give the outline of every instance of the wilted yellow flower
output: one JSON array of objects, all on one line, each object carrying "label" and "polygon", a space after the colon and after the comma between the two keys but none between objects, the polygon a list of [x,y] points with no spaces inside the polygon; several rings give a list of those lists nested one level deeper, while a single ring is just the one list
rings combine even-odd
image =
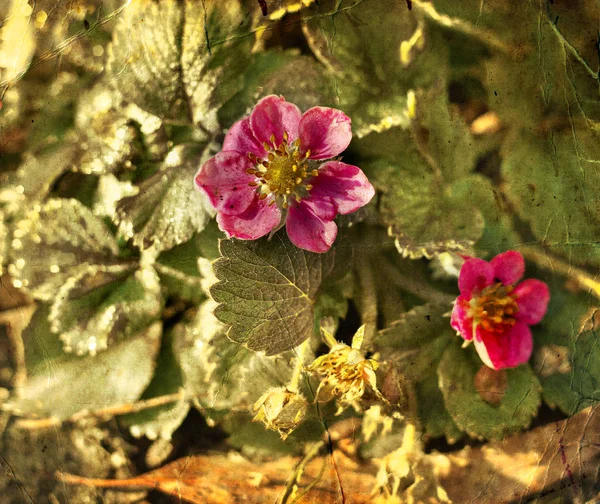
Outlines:
[{"label": "wilted yellow flower", "polygon": [[382,409],[380,405],[372,406],[365,412],[362,423],[362,435],[367,443],[375,433],[376,433],[380,426],[382,427],[380,435],[382,437],[391,432],[393,424],[393,417],[382,414]]},{"label": "wilted yellow flower", "polygon": [[344,406],[351,405],[360,412],[358,401],[363,395],[368,384],[378,396],[382,397],[377,388],[375,371],[379,363],[374,359],[366,359],[360,351],[364,335],[364,325],[359,328],[353,338],[352,346],[337,342],[333,336],[322,328],[323,338],[330,348],[329,353],[318,358],[308,367],[309,371],[315,372],[323,378],[317,392],[317,397],[326,401],[337,396],[340,406],[336,414],[342,413]]},{"label": "wilted yellow flower", "polygon": [[278,387],[270,389],[257,400],[254,405],[255,416],[252,421],[261,421],[267,429],[277,431],[284,441],[289,435],[304,419],[307,407],[307,401],[301,394],[291,391],[286,387]]},{"label": "wilted yellow flower", "polygon": [[418,440],[415,425],[408,423],[405,428],[402,444],[399,448],[380,459],[374,459],[379,467],[376,477],[376,484],[372,494],[378,497],[373,501],[379,504],[396,504],[401,502],[407,504],[415,504],[428,502],[445,503],[451,503],[445,490],[438,482],[430,457],[424,454]]}]

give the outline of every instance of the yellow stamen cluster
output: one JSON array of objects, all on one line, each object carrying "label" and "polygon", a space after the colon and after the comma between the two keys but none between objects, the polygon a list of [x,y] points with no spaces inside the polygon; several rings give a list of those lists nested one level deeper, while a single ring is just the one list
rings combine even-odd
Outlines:
[{"label": "yellow stamen cluster", "polygon": [[486,331],[500,333],[504,332],[516,322],[514,315],[518,312],[518,306],[515,297],[511,294],[513,290],[513,286],[505,286],[500,283],[496,283],[485,288],[477,295],[470,300],[468,307],[468,316],[473,319],[474,332],[476,327],[480,327]]},{"label": "yellow stamen cluster", "polygon": [[367,385],[374,391],[375,395],[380,396],[376,383],[375,371],[379,363],[374,359],[366,359],[360,351],[364,330],[363,325],[354,337],[352,347],[339,343],[326,330],[322,330],[326,342],[331,348],[330,352],[318,358],[308,367],[308,371],[316,372],[322,379],[317,394],[320,400],[326,401],[337,396],[340,407],[337,414],[341,413],[346,405],[352,405],[356,410],[360,411],[358,400],[364,395]]},{"label": "yellow stamen cluster", "polygon": [[255,167],[247,169],[247,173],[256,177],[249,185],[258,189],[260,199],[264,199],[271,195],[275,196],[270,204],[279,202],[283,208],[287,208],[292,197],[298,201],[312,189],[312,185],[306,183],[309,177],[318,175],[317,169],[311,169],[309,164],[310,150],[301,155],[300,148],[300,138],[288,144],[289,136],[285,131],[282,143],[277,145],[275,135],[271,135],[270,144],[265,141],[263,145],[267,153],[267,159],[260,159],[250,152],[247,157],[254,163]]}]

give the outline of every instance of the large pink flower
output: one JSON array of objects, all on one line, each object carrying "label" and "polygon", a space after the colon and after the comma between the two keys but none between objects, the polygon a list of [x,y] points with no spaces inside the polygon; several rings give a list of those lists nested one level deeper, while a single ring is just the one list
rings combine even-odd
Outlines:
[{"label": "large pink flower", "polygon": [[461,269],[458,281],[460,294],[455,302],[450,325],[466,340],[474,342],[476,350],[484,363],[494,369],[511,368],[527,362],[531,356],[533,345],[532,335],[529,326],[540,322],[545,314],[550,296],[547,284],[539,280],[529,279],[515,285],[523,276],[525,269],[525,261],[518,251],[508,251],[496,256],[489,262],[476,258],[467,259]]},{"label": "large pink flower", "polygon": [[202,165],[195,178],[196,186],[205,192],[217,211],[217,224],[227,235],[242,239],[251,240],[264,236],[285,223],[290,240],[298,247],[315,252],[327,252],[337,236],[336,215],[351,213],[368,203],[374,195],[374,189],[362,171],[357,167],[332,159],[342,153],[351,142],[351,120],[339,110],[316,106],[302,114],[299,108],[282,97],[271,95],[260,100],[249,115],[233,125],[226,135],[222,151]]}]

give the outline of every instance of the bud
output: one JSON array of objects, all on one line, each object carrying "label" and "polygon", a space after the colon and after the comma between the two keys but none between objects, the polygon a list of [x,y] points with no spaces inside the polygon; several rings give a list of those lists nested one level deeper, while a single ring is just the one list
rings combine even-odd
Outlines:
[{"label": "bud", "polygon": [[285,387],[278,387],[270,389],[257,400],[254,405],[255,416],[252,421],[261,421],[267,429],[279,432],[280,436],[284,440],[299,426],[304,419],[307,407],[307,402],[303,395],[291,391]]}]

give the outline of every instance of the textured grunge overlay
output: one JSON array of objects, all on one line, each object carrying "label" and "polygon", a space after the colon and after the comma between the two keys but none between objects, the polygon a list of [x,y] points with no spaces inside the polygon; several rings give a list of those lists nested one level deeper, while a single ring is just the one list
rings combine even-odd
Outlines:
[{"label": "textured grunge overlay", "polygon": [[1,0],[0,5],[0,504],[332,503],[600,503],[600,5],[594,1],[411,0]]}]

